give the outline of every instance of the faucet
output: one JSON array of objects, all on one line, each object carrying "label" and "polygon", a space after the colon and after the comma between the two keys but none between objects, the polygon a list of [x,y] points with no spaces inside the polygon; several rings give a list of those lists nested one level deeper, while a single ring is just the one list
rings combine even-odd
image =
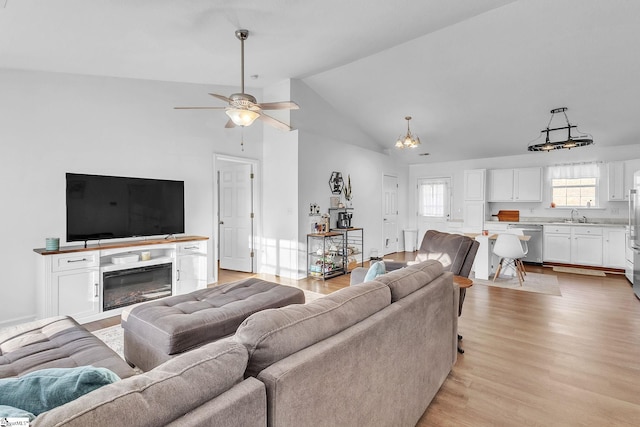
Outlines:
[{"label": "faucet", "polygon": [[573,208],[571,211],[571,222],[575,222],[574,213],[577,216],[579,216],[579,212],[578,211],[576,208]]}]

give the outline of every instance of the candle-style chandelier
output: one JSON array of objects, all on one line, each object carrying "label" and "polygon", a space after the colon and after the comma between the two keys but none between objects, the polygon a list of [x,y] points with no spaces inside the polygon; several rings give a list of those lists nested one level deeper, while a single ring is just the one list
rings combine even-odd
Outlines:
[{"label": "candle-style chandelier", "polygon": [[407,131],[406,135],[400,135],[395,143],[395,147],[400,149],[409,148],[414,148],[418,147],[421,143],[419,137],[411,133],[409,125],[409,121],[413,118],[410,116],[406,116],[404,120],[407,120]]}]

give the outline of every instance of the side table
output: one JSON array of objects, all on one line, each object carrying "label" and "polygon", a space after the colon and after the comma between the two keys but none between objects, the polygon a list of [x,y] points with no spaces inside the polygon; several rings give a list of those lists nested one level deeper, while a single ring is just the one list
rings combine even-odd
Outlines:
[{"label": "side table", "polygon": [[[462,312],[463,303],[466,295],[466,290],[472,286],[473,286],[473,281],[467,277],[455,275],[454,278],[454,283],[458,284],[460,292],[459,305],[459,317]],[[464,354],[464,350],[461,348],[459,342],[457,349],[459,353]],[[462,336],[458,334],[458,341],[462,340]]]}]

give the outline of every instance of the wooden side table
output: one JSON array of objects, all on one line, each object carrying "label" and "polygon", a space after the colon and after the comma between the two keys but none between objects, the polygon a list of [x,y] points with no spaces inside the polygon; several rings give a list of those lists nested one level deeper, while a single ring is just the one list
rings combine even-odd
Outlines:
[{"label": "wooden side table", "polygon": [[[462,312],[463,303],[466,295],[466,290],[472,286],[473,286],[473,281],[467,277],[460,276],[454,275],[454,283],[458,284],[460,289],[459,308],[459,317]],[[459,342],[457,349],[459,353],[464,354],[464,350],[461,348]],[[462,340],[463,337],[458,333],[458,341]]]}]

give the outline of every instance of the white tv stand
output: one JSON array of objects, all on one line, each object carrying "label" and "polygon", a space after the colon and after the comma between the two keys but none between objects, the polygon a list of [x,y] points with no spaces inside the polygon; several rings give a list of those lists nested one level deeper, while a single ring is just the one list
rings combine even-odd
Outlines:
[{"label": "white tv stand", "polygon": [[[163,270],[164,287],[161,292],[150,292],[150,298],[187,293],[207,286],[207,237],[195,236],[182,236],[178,237],[95,244],[96,245],[62,247],[57,251],[48,251],[44,249],[34,249],[37,255],[38,271],[37,291],[37,319],[60,315],[69,315],[81,323],[85,323],[120,314],[124,306],[119,305],[105,308],[105,277],[114,276],[121,272],[131,271],[133,275],[147,271]],[[143,261],[142,252],[150,254],[149,259]],[[118,278],[110,280],[127,280]]]}]

